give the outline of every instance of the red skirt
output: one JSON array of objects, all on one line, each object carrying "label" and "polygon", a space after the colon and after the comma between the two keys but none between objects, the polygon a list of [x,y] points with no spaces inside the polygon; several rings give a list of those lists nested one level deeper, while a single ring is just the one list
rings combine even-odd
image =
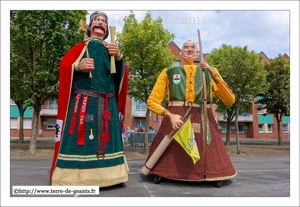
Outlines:
[{"label": "red skirt", "polygon": [[[177,141],[173,139],[170,144],[154,166],[150,172],[159,176],[173,179],[198,181],[207,180],[223,180],[235,177],[236,173],[220,135],[219,136],[218,127],[212,113],[212,109],[208,109],[208,115],[211,137],[211,141],[209,145],[207,145],[207,155],[206,178],[204,178],[204,150],[203,131],[200,110],[200,108],[193,107],[190,111],[192,124],[201,126],[199,130],[194,130],[196,140],[200,156],[200,160],[197,161],[195,166],[191,158],[180,145]],[[151,156],[164,137],[172,131],[172,127],[168,118],[164,118],[160,128],[150,148],[146,163]],[[168,109],[171,113],[183,116],[189,107],[175,106],[169,106]]]}]

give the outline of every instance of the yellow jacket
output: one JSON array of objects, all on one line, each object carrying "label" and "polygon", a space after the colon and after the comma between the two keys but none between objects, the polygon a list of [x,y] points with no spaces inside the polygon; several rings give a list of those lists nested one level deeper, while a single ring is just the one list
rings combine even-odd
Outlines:
[{"label": "yellow jacket", "polygon": [[[169,86],[169,81],[167,73],[167,67],[161,73],[158,78],[154,87],[147,101],[147,108],[151,111],[159,115],[162,115],[165,109],[161,105],[167,89],[168,102],[170,99],[169,95],[169,91],[168,84]],[[212,90],[222,102],[226,105],[232,105],[235,100],[235,96],[223,80],[217,69],[213,67],[214,73],[212,76],[210,87],[211,87],[210,94],[210,98],[212,102]],[[195,98],[195,84],[194,84],[197,65],[184,65],[184,68],[187,75],[186,78],[186,102],[194,102]]]}]

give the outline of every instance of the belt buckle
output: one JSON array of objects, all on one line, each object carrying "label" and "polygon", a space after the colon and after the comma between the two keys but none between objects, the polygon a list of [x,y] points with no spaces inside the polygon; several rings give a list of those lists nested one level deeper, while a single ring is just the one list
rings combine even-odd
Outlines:
[{"label": "belt buckle", "polygon": [[[105,156],[105,154],[101,155],[98,154],[98,151],[96,154],[98,160],[100,161],[104,160]],[[102,158],[102,159],[101,160],[101,158]]]}]

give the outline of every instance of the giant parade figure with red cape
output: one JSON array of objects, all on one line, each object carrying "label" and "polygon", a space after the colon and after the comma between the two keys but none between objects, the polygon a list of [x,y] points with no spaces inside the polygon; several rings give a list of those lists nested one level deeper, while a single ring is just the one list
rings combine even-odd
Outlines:
[{"label": "giant parade figure with red cape", "polygon": [[109,32],[108,27],[108,19],[106,14],[102,12],[96,11],[91,14],[89,25],[87,29],[88,40],[76,45],[69,50],[63,58],[60,65],[60,69],[57,124],[56,123],[55,151],[50,176],[52,186],[94,186],[105,187],[124,183],[128,181],[128,167],[124,153],[121,135],[121,129],[123,126],[123,118],[127,93],[127,78],[128,74],[122,54],[120,53],[118,45],[113,43],[108,43],[104,41],[108,36]]},{"label": "giant parade figure with red cape", "polygon": [[[165,116],[158,132],[152,143],[148,156],[142,171],[146,175],[150,172],[155,175],[154,180],[158,184],[160,181],[161,177],[172,179],[190,181],[217,181],[219,188],[223,180],[234,178],[236,173],[222,140],[219,134],[217,125],[210,107],[206,105],[206,101],[210,102],[212,99],[212,90],[225,105],[230,105],[234,103],[235,99],[234,95],[223,80],[217,69],[210,66],[202,59],[199,65],[194,65],[194,60],[198,58],[199,54],[195,42],[189,40],[185,42],[180,53],[181,57],[185,60],[186,64],[181,66],[174,66],[163,70],[159,76],[155,85],[147,101],[147,106],[149,110],[159,115]],[[173,131],[178,131],[185,126],[185,121],[184,117],[189,117],[190,125],[192,132],[191,136],[186,138],[193,140],[184,146],[184,142],[180,143],[171,135]],[[191,159],[192,152],[183,148],[191,145],[198,148],[196,153],[198,157]],[[168,105],[166,110],[161,104],[167,91]]]}]

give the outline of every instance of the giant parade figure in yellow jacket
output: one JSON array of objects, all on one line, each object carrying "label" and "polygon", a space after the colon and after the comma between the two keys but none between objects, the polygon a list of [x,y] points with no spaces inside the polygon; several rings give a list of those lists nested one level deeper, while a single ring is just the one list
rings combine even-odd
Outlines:
[{"label": "giant parade figure in yellow jacket", "polygon": [[[180,66],[174,66],[163,70],[159,76],[155,85],[147,101],[147,105],[148,109],[157,114],[165,117],[149,151],[149,154],[144,167],[148,168],[146,164],[163,139],[166,134],[170,133],[170,131],[180,129],[184,123],[182,118],[186,112],[190,109],[191,120],[195,144],[198,147],[200,158],[195,164],[179,143],[173,140],[166,149],[150,171],[160,179],[162,177],[173,179],[192,181],[221,181],[235,177],[236,173],[222,140],[218,132],[218,127],[215,121],[211,108],[207,108],[208,118],[208,132],[206,160],[206,165],[204,168],[204,144],[203,131],[204,122],[201,113],[203,102],[203,88],[202,69],[205,69],[206,93],[207,100],[212,100],[212,92],[214,92],[221,101],[226,105],[230,105],[234,103],[235,99],[234,95],[223,80],[217,69],[210,67],[207,63],[202,60],[198,66],[193,64],[194,60],[198,58],[199,54],[195,42],[189,40],[185,42],[180,54],[187,64]],[[168,105],[166,110],[161,104],[167,91]]]}]

